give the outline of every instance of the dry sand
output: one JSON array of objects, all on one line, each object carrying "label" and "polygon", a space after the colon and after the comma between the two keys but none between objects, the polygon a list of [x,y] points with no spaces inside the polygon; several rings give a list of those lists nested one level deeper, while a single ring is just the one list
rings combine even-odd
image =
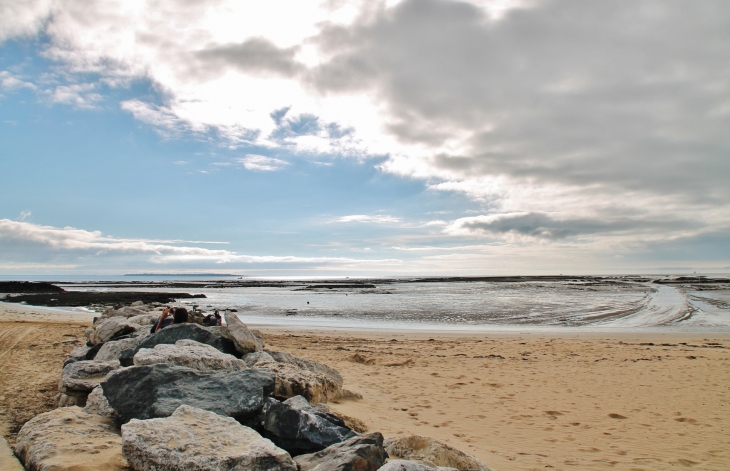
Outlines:
[{"label": "dry sand", "polygon": [[[331,406],[338,412],[361,419],[373,431],[380,431],[386,436],[417,434],[438,438],[471,453],[497,470],[596,469],[637,470],[694,469],[709,470],[730,470],[730,334],[708,334],[496,335],[390,334],[264,330],[270,347],[327,363],[343,372],[346,388],[362,393],[365,399],[343,401]],[[0,303],[0,433],[12,443],[20,425],[34,415],[51,408],[66,353],[84,341],[82,333],[91,320],[74,315]]]},{"label": "dry sand", "polygon": [[276,332],[269,330],[266,337],[271,347],[327,363],[343,373],[346,387],[362,394],[365,399],[332,405],[334,410],[363,420],[372,431],[380,431],[386,436],[417,434],[441,439],[460,449],[470,452],[497,470],[576,470],[609,469],[638,471],[675,469],[730,470],[730,336],[726,334],[668,334],[496,335],[448,336],[442,335],[404,334]]}]

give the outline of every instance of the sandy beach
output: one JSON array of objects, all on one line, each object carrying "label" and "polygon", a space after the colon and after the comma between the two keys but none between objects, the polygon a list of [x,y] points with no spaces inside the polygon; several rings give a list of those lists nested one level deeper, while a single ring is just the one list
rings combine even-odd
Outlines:
[{"label": "sandy beach", "polygon": [[[497,470],[591,469],[644,470],[686,469],[725,470],[730,464],[730,415],[727,410],[730,397],[730,334],[572,334],[536,335],[514,334],[445,335],[436,333],[312,331],[263,328],[269,347],[327,363],[343,373],[346,388],[362,394],[365,399],[341,401],[331,405],[336,411],[362,420],[371,431],[381,431],[386,437],[412,433],[434,437],[473,454]],[[65,353],[83,342],[83,333],[92,316],[0,303],[0,431],[12,444],[19,425],[36,414],[52,408]]]}]

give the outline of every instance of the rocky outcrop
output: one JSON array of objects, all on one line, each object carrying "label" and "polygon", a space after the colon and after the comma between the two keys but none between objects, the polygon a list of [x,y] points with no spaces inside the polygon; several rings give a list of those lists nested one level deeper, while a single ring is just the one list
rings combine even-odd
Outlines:
[{"label": "rocky outcrop", "polygon": [[84,411],[88,413],[103,416],[116,418],[117,416],[116,411],[110,406],[108,401],[104,395],[101,386],[97,386],[88,395]]},{"label": "rocky outcrop", "polygon": [[129,469],[121,451],[122,439],[110,418],[88,413],[77,407],[67,407],[40,414],[29,421],[22,427],[16,439],[15,452],[27,470],[40,471],[120,471]]},{"label": "rocky outcrop", "polygon": [[233,355],[237,357],[241,356],[237,351],[233,341],[227,338],[220,332],[202,327],[196,324],[186,323],[172,325],[144,338],[136,348],[137,351],[142,348],[153,348],[157,345],[162,344],[175,344],[178,340],[189,339],[211,346],[224,353]]},{"label": "rocky outcrop", "polygon": [[123,453],[134,470],[211,470],[297,471],[296,465],[289,454],[261,436],[255,431],[238,423],[234,420],[208,411],[182,405],[168,418],[145,420],[133,420],[122,426]]},{"label": "rocky outcrop", "polygon": [[273,398],[269,398],[264,408],[264,418],[263,427],[265,436],[270,439],[278,446],[286,450],[293,455],[316,452],[334,444],[342,442],[357,435],[353,431],[345,427],[340,419],[336,418],[339,424],[332,422],[329,417],[324,414],[319,414],[302,396],[297,396],[282,403]]},{"label": "rocky outcrop", "polygon": [[102,361],[90,360],[88,361],[80,361],[68,364],[63,368],[61,380],[59,382],[59,394],[56,398],[57,407],[80,406],[85,406],[88,394],[103,381],[107,374],[116,369],[120,368],[119,361]]},{"label": "rocky outcrop", "polygon": [[111,341],[104,343],[99,350],[93,360],[102,361],[118,360],[122,351],[129,349],[134,349],[140,342],[143,339],[139,337],[132,337],[119,340]]},{"label": "rocky outcrop", "polygon": [[275,384],[273,396],[280,399],[287,399],[299,395],[314,403],[319,402],[324,402],[341,396],[341,386],[330,378],[330,377],[307,370],[301,369],[295,365],[287,363],[269,362],[263,361],[255,363],[253,368],[262,371],[267,371],[275,375]]},{"label": "rocky outcrop", "polygon": [[23,467],[14,454],[7,443],[4,438],[0,437],[0,470],[7,471],[25,471]]},{"label": "rocky outcrop", "polygon": [[247,368],[245,362],[230,355],[222,353],[214,347],[187,339],[178,341],[174,345],[166,344],[160,344],[151,349],[140,349],[133,358],[134,365],[138,366],[164,363],[170,365],[186,367],[205,372],[239,371]]},{"label": "rocky outcrop", "polygon": [[316,453],[301,455],[294,458],[299,467],[299,471],[377,471],[384,463],[387,455],[383,447],[383,437],[379,432],[367,435],[354,437],[341,443],[335,444]]},{"label": "rocky outcrop", "polygon": [[225,312],[225,319],[229,333],[233,339],[236,348],[239,353],[244,354],[263,350],[263,346],[261,342],[248,328],[235,313],[229,312]]},{"label": "rocky outcrop", "polygon": [[101,320],[87,333],[89,342],[93,345],[95,345],[106,342],[113,339],[136,331],[138,327],[131,323],[124,317],[113,317]]},{"label": "rocky outcrop", "polygon": [[268,373],[250,369],[214,374],[208,374],[189,368],[159,364],[143,366],[136,366],[118,370],[108,376],[102,384],[103,391],[111,407],[116,410],[122,420],[168,417],[181,405],[187,405],[214,412],[220,415],[232,417],[244,424],[253,424],[262,410],[266,398],[274,389],[274,376]]},{"label": "rocky outcrop", "polygon": [[386,440],[385,446],[389,455],[393,458],[418,461],[431,466],[449,467],[464,470],[492,471],[486,465],[473,456],[456,449],[438,440],[428,437],[413,435]]},{"label": "rocky outcrop", "polygon": [[133,324],[144,326],[150,326],[155,323],[159,315],[157,314],[142,314],[140,315],[136,315],[128,318],[128,321]]}]

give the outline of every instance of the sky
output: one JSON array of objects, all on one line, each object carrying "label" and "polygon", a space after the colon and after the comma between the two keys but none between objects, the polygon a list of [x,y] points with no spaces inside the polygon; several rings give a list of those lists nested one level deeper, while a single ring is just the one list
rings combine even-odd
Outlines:
[{"label": "sky", "polygon": [[216,272],[256,276],[330,276],[587,274],[729,272],[730,268],[730,5],[726,0],[645,0],[614,2],[575,0],[260,0],[126,0],[122,1],[0,0],[0,275]]}]

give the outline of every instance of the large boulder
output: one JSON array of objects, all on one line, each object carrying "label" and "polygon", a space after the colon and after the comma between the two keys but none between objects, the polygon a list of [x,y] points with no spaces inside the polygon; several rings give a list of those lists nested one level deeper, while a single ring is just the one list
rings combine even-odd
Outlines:
[{"label": "large boulder", "polygon": [[89,360],[87,361],[79,361],[68,364],[64,366],[59,384],[59,393],[56,397],[56,407],[83,406],[86,404],[88,394],[103,381],[107,374],[116,369],[120,368],[119,361],[103,361]]},{"label": "large boulder", "polygon": [[208,329],[196,324],[188,323],[176,324],[162,329],[156,333],[145,337],[135,349],[137,351],[143,348],[153,348],[157,345],[162,344],[175,344],[178,340],[189,339],[211,346],[224,353],[231,354],[237,357],[241,356],[237,351],[233,341],[225,337],[222,333]]},{"label": "large boulder", "polygon": [[229,312],[225,312],[225,319],[229,334],[230,334],[233,339],[237,350],[242,354],[244,354],[263,350],[262,342],[254,335],[235,313]]},{"label": "large boulder", "polygon": [[27,470],[40,471],[107,471],[128,470],[127,463],[122,454],[122,440],[111,418],[87,413],[77,407],[67,407],[40,414],[29,421],[22,427],[16,439],[15,452]]},{"label": "large boulder", "polygon": [[388,439],[385,443],[385,447],[389,455],[393,458],[418,461],[431,466],[449,467],[464,470],[491,471],[489,467],[470,454],[465,453],[441,441],[428,437],[413,435]]},{"label": "large boulder", "polygon": [[122,420],[168,417],[181,405],[187,405],[211,411],[224,416],[230,416],[244,424],[256,424],[266,399],[274,389],[274,377],[269,373],[251,369],[213,374],[208,374],[189,368],[159,364],[144,366],[136,366],[118,370],[108,376],[102,384],[103,391],[111,407],[116,410]]},{"label": "large boulder", "polygon": [[88,333],[88,339],[91,344],[95,345],[106,342],[115,338],[134,332],[138,329],[138,326],[129,322],[125,317],[111,317],[109,318],[100,320]]},{"label": "large boulder", "polygon": [[299,471],[376,471],[384,464],[387,455],[383,447],[383,436],[378,432],[362,436],[357,436],[343,442],[332,445],[316,453],[301,455],[294,458],[299,467]]},{"label": "large boulder", "polygon": [[297,396],[282,403],[273,398],[269,398],[264,408],[265,413],[263,427],[265,436],[270,439],[278,446],[286,450],[293,455],[316,452],[333,444],[342,442],[357,435],[352,431],[341,424],[336,424],[323,414],[317,414],[315,409],[301,396]]},{"label": "large boulder", "polygon": [[130,323],[148,327],[155,323],[160,316],[157,314],[150,314],[149,313],[145,314],[137,315],[127,318]]},{"label": "large boulder", "polygon": [[132,337],[123,339],[111,341],[104,343],[98,351],[93,360],[102,361],[118,360],[121,353],[122,352],[128,349],[134,349],[140,342],[143,339],[139,337]]},{"label": "large boulder", "polygon": [[278,398],[285,399],[300,395],[312,403],[323,402],[340,397],[342,393],[341,385],[334,381],[330,377],[300,368],[293,364],[264,361],[254,363],[253,368],[262,371],[267,371],[275,375],[276,380],[273,395]]},{"label": "large boulder", "polygon": [[242,425],[230,418],[221,416],[208,411],[183,405],[178,408],[170,417],[146,420],[133,420],[122,426],[123,452],[128,461],[135,470],[208,470],[297,471],[296,464],[287,452],[279,448],[250,428]]},{"label": "large boulder", "polygon": [[277,352],[268,350],[265,352],[273,357],[276,362],[293,365],[300,369],[308,371],[327,377],[330,382],[337,384],[340,389],[343,384],[343,378],[337,370],[324,364],[308,359],[300,357],[284,352]]},{"label": "large boulder", "polygon": [[191,368],[203,372],[239,371],[247,368],[245,362],[231,355],[222,353],[214,347],[187,339],[177,341],[174,345],[166,344],[159,344],[151,349],[140,349],[133,358],[134,366],[141,366],[162,363]]}]

